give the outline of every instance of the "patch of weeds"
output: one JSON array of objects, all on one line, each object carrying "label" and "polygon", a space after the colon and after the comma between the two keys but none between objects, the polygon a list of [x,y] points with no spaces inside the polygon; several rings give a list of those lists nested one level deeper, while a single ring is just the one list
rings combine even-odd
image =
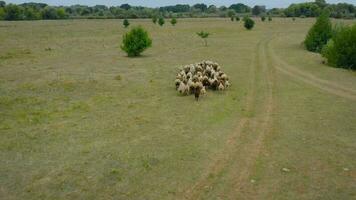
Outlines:
[{"label": "patch of weeds", "polygon": [[22,56],[31,54],[31,51],[28,49],[24,49],[22,50],[10,52],[5,53],[4,55],[0,55],[0,60],[5,60],[10,59],[17,58]]}]

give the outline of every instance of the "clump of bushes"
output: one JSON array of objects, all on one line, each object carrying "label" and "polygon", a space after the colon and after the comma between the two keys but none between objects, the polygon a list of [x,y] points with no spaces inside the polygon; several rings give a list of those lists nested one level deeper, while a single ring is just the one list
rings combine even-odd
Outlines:
[{"label": "clump of bushes", "polygon": [[328,63],[333,66],[338,67],[346,68],[356,70],[356,24],[350,27],[345,26],[338,29],[333,36],[324,47],[322,50],[322,56],[326,58]]},{"label": "clump of bushes", "polygon": [[318,17],[318,18],[316,22],[313,26],[309,31],[304,42],[305,48],[309,51],[315,52],[319,52],[322,50],[323,46],[327,44],[328,40],[332,37],[332,26],[331,22],[329,18],[329,13],[325,11]]},{"label": "clump of bushes", "polygon": [[187,65],[182,67],[176,76],[175,85],[178,92],[183,95],[187,95],[194,94],[196,100],[199,100],[200,95],[204,95],[207,89],[216,90],[222,91],[230,87],[229,78],[221,69],[220,64],[210,61],[204,61],[194,64]]},{"label": "clump of bushes", "polygon": [[132,57],[139,56],[141,53],[152,45],[152,41],[147,32],[141,27],[134,27],[130,32],[126,33],[123,37],[123,44],[121,45],[121,49],[126,52],[129,57]]},{"label": "clump of bushes", "polygon": [[244,20],[244,26],[247,30],[251,30],[254,26],[255,23],[254,20],[253,20],[249,17],[245,17]]}]

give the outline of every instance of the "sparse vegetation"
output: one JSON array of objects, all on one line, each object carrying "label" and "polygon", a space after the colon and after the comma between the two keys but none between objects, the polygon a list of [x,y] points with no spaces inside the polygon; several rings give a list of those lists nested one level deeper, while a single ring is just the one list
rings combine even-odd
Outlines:
[{"label": "sparse vegetation", "polygon": [[129,32],[124,35],[122,44],[121,49],[125,51],[129,57],[135,57],[140,55],[141,53],[152,45],[152,41],[147,32],[141,27],[135,27]]},{"label": "sparse vegetation", "polygon": [[203,31],[201,31],[197,33],[198,36],[203,39],[205,47],[206,46],[208,45],[207,40],[208,36],[209,38],[210,33]]},{"label": "sparse vegetation", "polygon": [[156,15],[155,15],[152,17],[152,21],[155,25],[157,23],[158,19]]},{"label": "sparse vegetation", "polygon": [[316,22],[313,26],[309,31],[304,42],[306,49],[313,52],[320,52],[324,46],[332,36],[332,26],[331,22],[329,18],[329,13],[325,11],[318,18]]}]

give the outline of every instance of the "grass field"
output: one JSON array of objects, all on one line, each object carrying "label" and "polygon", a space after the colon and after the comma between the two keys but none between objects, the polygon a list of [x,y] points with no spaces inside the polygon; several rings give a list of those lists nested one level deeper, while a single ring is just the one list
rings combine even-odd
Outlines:
[{"label": "grass field", "polygon": [[[0,22],[0,199],[8,200],[17,199],[35,200],[42,199],[192,199],[356,199],[356,72],[324,66],[319,55],[305,51],[301,44],[314,19],[277,19],[263,23],[258,20],[255,29],[246,32],[241,23],[232,22],[228,19],[189,19],[179,20],[177,25],[160,27],[147,20],[131,20],[132,25],[142,25],[153,37],[153,47],[137,58],[128,58],[119,48],[123,34],[127,31],[120,20],[82,20],[15,22]],[[181,97],[174,89],[174,79],[179,66],[207,59],[218,62],[231,79],[232,87],[226,92],[209,92],[200,102],[195,102],[193,97]],[[204,29],[212,34],[206,48],[195,33]]]}]

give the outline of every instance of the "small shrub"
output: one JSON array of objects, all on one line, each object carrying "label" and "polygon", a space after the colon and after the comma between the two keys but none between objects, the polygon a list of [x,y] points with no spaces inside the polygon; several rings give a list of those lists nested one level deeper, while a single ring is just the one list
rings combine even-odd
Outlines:
[{"label": "small shrub", "polygon": [[165,24],[165,21],[163,17],[160,17],[158,21],[158,23],[161,27],[162,26]]},{"label": "small shrub", "polygon": [[138,27],[134,28],[123,36],[123,43],[121,47],[121,49],[127,53],[129,57],[133,57],[138,56],[146,49],[152,45],[152,41],[149,36],[147,32],[141,27]]},{"label": "small shrub", "polygon": [[268,21],[272,21],[272,17],[270,16],[268,16]]},{"label": "small shrub", "polygon": [[294,17],[291,19],[294,21],[297,19]]},{"label": "small shrub", "polygon": [[338,30],[334,35],[332,39],[328,41],[328,43],[323,47],[322,52],[322,56],[326,58],[328,63],[329,64],[336,67],[348,68],[351,69],[356,70],[356,24],[351,27],[343,27]]},{"label": "small shrub", "polygon": [[126,29],[130,24],[128,20],[126,19],[124,19],[123,24]]},{"label": "small shrub", "polygon": [[232,16],[230,17],[231,21],[234,21],[235,20],[234,16]]},{"label": "small shrub", "polygon": [[238,22],[240,21],[240,17],[236,16],[235,20]]},{"label": "small shrub", "polygon": [[251,30],[254,26],[255,23],[254,20],[250,19],[252,18],[246,17],[244,20],[244,26],[247,30]]},{"label": "small shrub", "polygon": [[152,18],[152,22],[155,24],[156,24],[158,20],[157,16],[153,16]]},{"label": "small shrub", "polygon": [[177,19],[176,18],[172,18],[171,21],[170,21],[173,26],[175,26],[177,23]]},{"label": "small shrub", "polygon": [[320,52],[324,46],[332,36],[332,26],[331,22],[329,18],[329,13],[327,12],[323,12],[318,18],[316,22],[313,26],[309,31],[304,42],[305,48],[309,51],[316,52]]},{"label": "small shrub", "polygon": [[264,22],[266,19],[265,15],[264,17],[263,15],[261,18],[261,22],[262,20]]},{"label": "small shrub", "polygon": [[202,31],[200,32],[198,32],[197,35],[204,40],[204,43],[206,47],[207,45],[207,38],[209,37],[210,33]]}]

